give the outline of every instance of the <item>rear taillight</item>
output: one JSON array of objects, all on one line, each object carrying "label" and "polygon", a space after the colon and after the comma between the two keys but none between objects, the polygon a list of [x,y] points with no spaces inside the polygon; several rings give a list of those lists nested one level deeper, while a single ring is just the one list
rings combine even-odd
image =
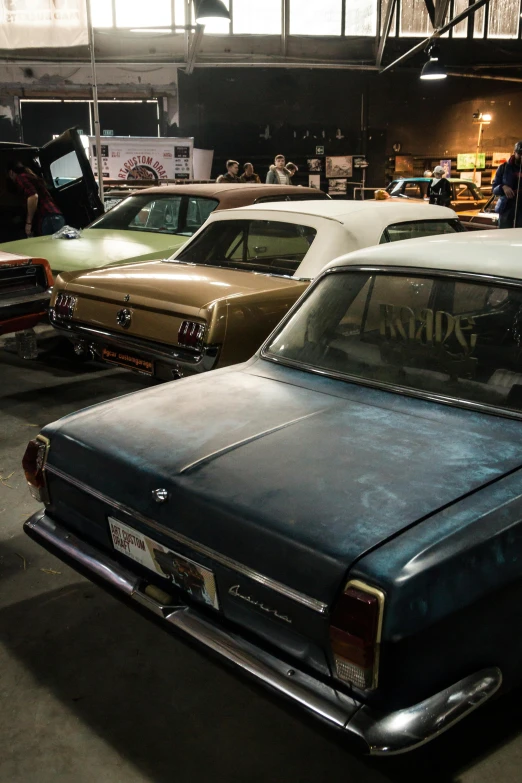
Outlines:
[{"label": "rear taillight", "polygon": [[77,297],[63,293],[59,293],[57,296],[54,307],[55,315],[60,318],[69,319],[73,317],[74,312],[77,302]]},{"label": "rear taillight", "polygon": [[45,465],[49,448],[49,440],[40,434],[36,439],[29,441],[24,455],[22,460],[22,464],[26,479],[29,485],[31,495],[37,500],[41,502],[46,502],[48,498],[45,476]]},{"label": "rear taillight", "polygon": [[199,323],[188,321],[183,321],[178,332],[178,344],[188,347],[196,348],[200,348],[202,344],[205,331],[205,325]]},{"label": "rear taillight", "polygon": [[330,627],[330,637],[331,647],[334,657],[337,678],[362,689],[373,689],[377,687],[380,644],[384,601],[384,594],[379,590],[355,580],[348,583],[333,612]]}]

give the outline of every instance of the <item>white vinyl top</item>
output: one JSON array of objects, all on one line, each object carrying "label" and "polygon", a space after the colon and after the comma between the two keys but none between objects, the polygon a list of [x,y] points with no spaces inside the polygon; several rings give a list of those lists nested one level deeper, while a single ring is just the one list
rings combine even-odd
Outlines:
[{"label": "white vinyl top", "polygon": [[325,268],[353,265],[383,265],[437,269],[451,271],[463,271],[518,279],[522,279],[522,229],[473,231],[414,239],[389,243],[356,251],[335,259]]},{"label": "white vinyl top", "polygon": [[235,220],[250,220],[255,219],[304,225],[315,229],[317,234],[304,258],[293,276],[297,279],[312,279],[332,260],[344,254],[379,243],[386,228],[393,224],[410,221],[457,220],[457,215],[453,210],[413,200],[354,201],[312,200],[300,202],[273,202],[213,212],[199,230],[172,255],[173,260],[183,254],[212,223]]},{"label": "white vinyl top", "polygon": [[261,203],[214,213],[210,216],[210,220],[225,219],[252,219],[251,213],[271,213],[270,217],[259,219],[290,220],[299,223],[298,216],[314,216],[325,217],[351,227],[364,223],[373,224],[378,223],[382,230],[394,222],[424,219],[449,219],[457,217],[456,213],[449,208],[432,205],[420,200],[384,200],[380,201],[370,200],[363,201],[335,200],[322,199],[302,201]]}]

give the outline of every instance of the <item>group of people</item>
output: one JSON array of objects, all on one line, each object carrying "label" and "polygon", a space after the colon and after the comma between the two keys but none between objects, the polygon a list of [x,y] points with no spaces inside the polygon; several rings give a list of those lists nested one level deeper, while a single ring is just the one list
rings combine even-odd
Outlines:
[{"label": "group of people", "polygon": [[[26,200],[26,217],[25,236],[53,234],[66,224],[63,215],[51,196],[42,178],[20,162],[14,162],[8,168],[8,176]],[[498,168],[492,184],[492,193],[498,197],[496,210],[499,214],[499,228],[522,227],[522,198],[519,198],[522,187],[522,140],[515,144],[513,155]],[[451,206],[451,188],[442,166],[436,166],[432,172],[425,171],[425,176],[430,176],[427,195],[431,204]],[[266,177],[266,184],[291,185],[298,168],[292,162],[286,163],[284,155],[276,155],[274,162],[270,167]],[[254,170],[253,164],[248,162],[243,165],[243,174],[239,177],[239,163],[234,160],[228,160],[226,173],[217,178],[217,182],[240,183],[261,183],[260,177]]]},{"label": "group of people", "polygon": [[[227,172],[219,176],[216,181],[219,183],[249,183],[260,184],[261,180],[259,176],[254,170],[254,165],[250,162],[245,163],[243,167],[243,174],[239,176],[239,163],[235,160],[229,159],[226,164]],[[270,167],[266,177],[266,184],[285,185],[293,185],[292,179],[298,170],[297,166],[291,162],[286,163],[284,155],[276,155],[274,162]]]}]

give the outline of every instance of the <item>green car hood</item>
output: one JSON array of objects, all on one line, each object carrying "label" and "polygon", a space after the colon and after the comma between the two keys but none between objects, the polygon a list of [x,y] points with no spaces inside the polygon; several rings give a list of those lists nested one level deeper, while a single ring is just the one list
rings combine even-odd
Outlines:
[{"label": "green car hood", "polygon": [[50,236],[37,237],[0,244],[0,250],[32,257],[41,257],[47,259],[55,275],[61,272],[75,272],[97,267],[134,261],[142,261],[170,256],[180,246],[187,241],[188,236],[161,234],[149,232],[126,230],[98,229],[84,229],[79,239],[54,239]]}]

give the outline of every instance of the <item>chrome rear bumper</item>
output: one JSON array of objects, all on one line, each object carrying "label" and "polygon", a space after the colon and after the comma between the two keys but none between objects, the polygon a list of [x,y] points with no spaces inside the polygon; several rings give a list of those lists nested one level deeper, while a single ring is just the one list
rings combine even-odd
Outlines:
[{"label": "chrome rear bumper", "polygon": [[57,318],[52,307],[50,313],[50,322],[59,333],[73,342],[83,346],[85,351],[90,352],[93,358],[104,360],[102,353],[104,347],[112,347],[120,350],[133,351],[143,355],[155,361],[159,361],[173,369],[180,377],[208,371],[214,368],[219,356],[219,346],[204,346],[201,350],[191,351],[171,345],[158,343],[145,339],[126,334],[114,333],[105,329],[95,328],[74,322],[68,322]]},{"label": "chrome rear bumper", "polygon": [[250,675],[257,681],[281,694],[332,726],[363,742],[368,753],[375,755],[394,755],[412,750],[433,739],[480,706],[498,690],[502,681],[500,669],[490,668],[473,674],[422,702],[396,712],[379,712],[286,663],[237,635],[224,630],[186,605],[165,606],[142,591],[142,580],[108,556],[83,541],[52,520],[44,511],[39,511],[25,522],[24,529],[28,535],[54,553],[70,562],[159,617],[168,626],[177,630]]}]

